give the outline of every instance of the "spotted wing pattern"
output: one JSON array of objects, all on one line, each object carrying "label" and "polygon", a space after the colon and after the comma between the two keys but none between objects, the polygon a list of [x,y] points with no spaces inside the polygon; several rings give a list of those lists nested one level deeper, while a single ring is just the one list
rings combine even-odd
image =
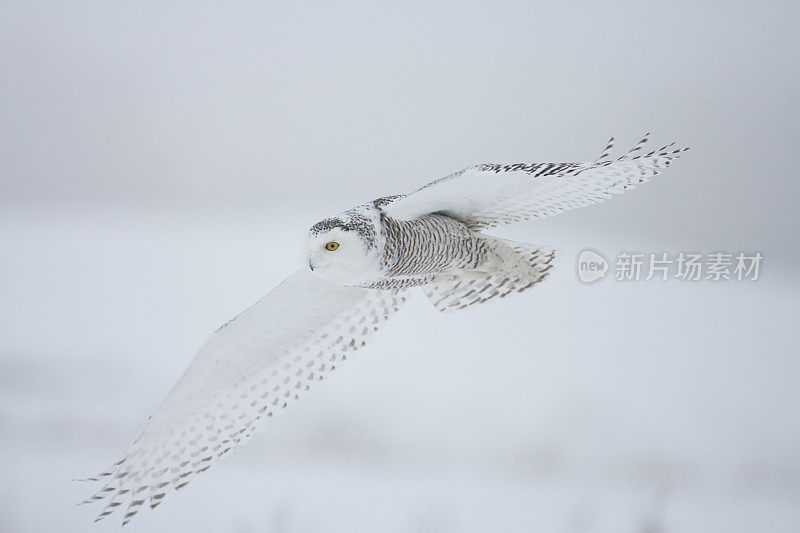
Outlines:
[{"label": "spotted wing pattern", "polygon": [[559,250],[552,247],[514,242],[486,236],[487,242],[495,257],[503,261],[488,271],[467,271],[437,275],[433,282],[423,286],[423,291],[434,306],[443,313],[462,309],[491,300],[497,297],[501,298],[528,290],[548,277],[560,254]]},{"label": "spotted wing pattern", "polygon": [[610,140],[600,157],[595,162],[579,163],[483,164],[470,167],[428,184],[406,196],[398,197],[382,207],[387,214],[399,220],[415,219],[430,213],[441,213],[461,221],[475,231],[526,220],[548,216],[597,203],[632,189],[663,171],[688,148],[676,148],[674,143],[646,153],[644,147],[650,137],[648,133],[631,151],[616,159],[610,157],[615,138]]},{"label": "spotted wing pattern", "polygon": [[124,454],[112,467],[90,480],[106,482],[100,489],[83,503],[108,500],[97,521],[124,507],[123,525],[129,522],[147,501],[152,509],[160,504],[171,489],[180,489],[235,447],[247,441],[266,419],[280,413],[318,381],[329,375],[351,352],[365,345],[370,336],[396,312],[405,299],[401,291],[339,286],[326,282],[304,269],[296,273],[250,308],[220,328],[200,350],[166,398],[147,422],[139,435]]}]

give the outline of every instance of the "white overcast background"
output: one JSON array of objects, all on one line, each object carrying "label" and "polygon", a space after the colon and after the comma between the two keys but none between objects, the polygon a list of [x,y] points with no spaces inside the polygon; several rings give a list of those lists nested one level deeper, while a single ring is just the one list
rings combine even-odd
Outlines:
[{"label": "white overcast background", "polygon": [[[545,2],[419,4],[246,2],[189,4],[96,2],[44,3],[17,1],[0,8],[0,531],[118,531],[119,515],[92,527],[99,506],[75,507],[94,487],[69,480],[103,470],[123,451],[208,334],[301,266],[300,243],[307,228],[320,218],[383,195],[403,193],[476,162],[592,161],[613,134],[624,151],[649,130],[655,143],[677,140],[693,149],[654,182],[602,205],[495,231],[506,238],[559,245],[565,254],[549,281],[522,295],[461,313],[441,315],[420,294],[361,352],[243,448],[127,527],[134,531],[292,532],[349,531],[426,532],[505,531],[642,533],[800,531],[800,396],[798,194],[800,9],[796,2],[559,3]],[[604,252],[759,251],[765,256],[758,282],[578,282],[576,254],[587,246]]]}]

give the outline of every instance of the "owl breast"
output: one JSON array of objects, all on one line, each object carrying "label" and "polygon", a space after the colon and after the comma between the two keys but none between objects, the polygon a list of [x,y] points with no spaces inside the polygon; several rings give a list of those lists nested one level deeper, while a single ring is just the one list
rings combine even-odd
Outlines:
[{"label": "owl breast", "polygon": [[432,214],[410,221],[400,221],[384,215],[381,220],[382,230],[385,237],[385,245],[381,258],[381,270],[388,278],[405,282],[405,286],[425,284],[435,274],[459,270],[477,270],[486,259],[488,251],[484,241],[460,222],[447,216]]}]

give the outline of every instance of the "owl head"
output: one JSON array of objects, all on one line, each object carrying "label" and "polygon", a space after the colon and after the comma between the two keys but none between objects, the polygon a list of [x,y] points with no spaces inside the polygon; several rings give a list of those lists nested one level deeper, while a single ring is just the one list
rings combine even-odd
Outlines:
[{"label": "owl head", "polygon": [[314,273],[327,280],[342,285],[362,285],[380,277],[379,266],[378,233],[375,221],[362,213],[345,212],[341,215],[321,220],[310,228],[305,245],[309,267]]}]

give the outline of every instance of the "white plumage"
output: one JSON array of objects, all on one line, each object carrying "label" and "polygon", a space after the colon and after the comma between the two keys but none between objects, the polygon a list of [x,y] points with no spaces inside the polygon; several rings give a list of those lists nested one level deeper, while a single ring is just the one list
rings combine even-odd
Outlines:
[{"label": "white plumage", "polygon": [[661,172],[687,148],[673,148],[675,143],[643,154],[643,149],[649,138],[648,133],[627,153],[615,160],[609,158],[615,142],[613,136],[599,158],[591,163],[482,164],[473,166],[428,184],[409,195],[398,199],[385,209],[392,217],[408,220],[432,212],[443,212],[467,224],[473,229],[482,229],[551,215],[600,202],[616,194],[621,194]]},{"label": "white plumage", "polygon": [[236,446],[250,438],[267,419],[281,412],[313,384],[329,375],[349,353],[364,346],[372,334],[401,307],[409,287],[420,286],[439,311],[451,311],[526,290],[547,277],[559,253],[556,248],[505,241],[478,232],[494,226],[551,215],[601,201],[631,189],[661,171],[685,149],[664,148],[644,154],[647,136],[632,150],[616,160],[609,159],[613,138],[597,161],[590,163],[477,165],[435,181],[406,196],[386,197],[319,222],[310,229],[306,244],[308,264],[247,310],[217,330],[201,349],[120,460],[90,481],[105,481],[98,491],[84,502],[106,501],[99,520],[122,508],[124,525],[144,506],[157,507],[170,490],[179,489]]}]

